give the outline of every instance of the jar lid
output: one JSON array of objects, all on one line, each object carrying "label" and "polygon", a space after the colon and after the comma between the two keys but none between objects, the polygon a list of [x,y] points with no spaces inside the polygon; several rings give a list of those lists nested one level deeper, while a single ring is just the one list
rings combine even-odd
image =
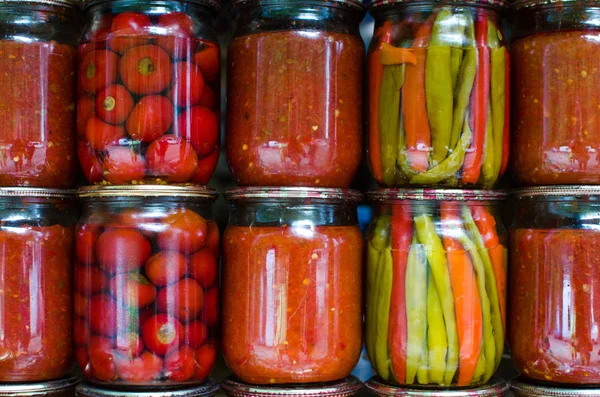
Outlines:
[{"label": "jar lid", "polygon": [[63,379],[45,382],[27,383],[18,383],[0,384],[0,396],[12,397],[21,396],[29,396],[33,397],[46,396],[50,396],[74,389],[79,382],[79,377],[70,377]]},{"label": "jar lid", "polygon": [[221,385],[221,387],[227,396],[236,397],[270,397],[274,396],[323,397],[347,397],[356,395],[363,387],[362,383],[356,378],[352,376],[339,381],[325,383],[303,384],[277,385],[267,385],[263,386],[246,384],[238,381],[231,377],[225,380]]},{"label": "jar lid", "polygon": [[200,386],[193,386],[181,389],[162,389],[159,391],[154,388],[150,390],[129,390],[101,388],[85,383],[78,386],[76,390],[76,395],[80,397],[196,397],[211,396],[215,395],[219,388],[218,384],[214,381],[210,379]]},{"label": "jar lid", "polygon": [[[302,1],[278,0],[231,0],[231,7],[234,12],[242,8],[259,6],[272,5],[285,5],[294,3],[294,7],[302,5]],[[361,0],[314,0],[312,1],[307,1],[308,4],[317,2],[323,4],[323,6],[332,5],[337,5],[346,6],[357,10],[364,11],[366,7]]]},{"label": "jar lid", "polygon": [[302,187],[243,187],[239,188],[228,189],[225,193],[225,198],[230,201],[261,201],[267,199],[303,199],[326,200],[335,200],[359,203],[363,197],[362,193],[358,190],[330,188]]},{"label": "jar lid", "polygon": [[26,3],[34,5],[43,5],[56,6],[70,8],[80,9],[82,6],[82,0],[0,0],[0,5],[5,5],[13,3],[17,4],[21,4]]},{"label": "jar lid", "polygon": [[16,187],[4,187],[0,189],[0,197],[13,197],[17,198],[20,197],[43,198],[74,198],[76,191],[71,189],[60,189],[38,188]]},{"label": "jar lid", "polygon": [[555,186],[544,186],[527,188],[515,189],[511,193],[514,198],[521,200],[536,199],[540,200],[547,199],[571,197],[586,198],[596,198],[600,199],[600,185],[596,186],[597,185],[557,185]]},{"label": "jar lid", "polygon": [[482,6],[486,6],[500,9],[509,8],[510,4],[509,1],[503,0],[373,0],[368,7],[369,13],[375,9],[387,7],[391,7],[395,5],[410,4],[421,4],[419,5],[427,4],[435,6],[436,5],[463,5]]},{"label": "jar lid", "polygon": [[404,189],[380,189],[373,191],[367,192],[367,200],[372,201],[411,200],[420,201],[497,201],[506,199],[508,195],[505,191],[497,190],[478,190],[456,189]]},{"label": "jar lid", "polygon": [[600,397],[600,389],[586,388],[551,387],[540,385],[534,385],[520,379],[519,377],[510,381],[510,386],[515,397],[578,397],[582,396],[591,397]]},{"label": "jar lid", "polygon": [[[221,9],[221,0],[181,0],[185,2],[193,3],[205,6],[216,12]],[[87,9],[87,8],[101,3],[105,3],[110,2],[115,0],[79,0],[83,2],[83,7]],[[63,0],[66,1],[79,1],[77,0]]]},{"label": "jar lid", "polygon": [[382,382],[381,378],[375,377],[369,380],[366,384],[368,390],[377,396],[395,396],[418,397],[501,397],[507,395],[510,386],[503,380],[497,378],[493,378],[487,384],[480,387],[457,390],[447,389],[419,389],[388,385]]},{"label": "jar lid", "polygon": [[83,198],[112,198],[135,197],[175,197],[202,198],[214,200],[218,197],[218,193],[215,189],[204,186],[196,186],[192,185],[188,186],[152,185],[95,185],[93,186],[86,186],[79,189],[77,193],[78,197]]},{"label": "jar lid", "polygon": [[532,8],[544,6],[548,5],[552,6],[566,6],[570,5],[577,6],[598,6],[600,2],[597,0],[516,0],[511,6],[516,10],[520,10],[526,8]]}]

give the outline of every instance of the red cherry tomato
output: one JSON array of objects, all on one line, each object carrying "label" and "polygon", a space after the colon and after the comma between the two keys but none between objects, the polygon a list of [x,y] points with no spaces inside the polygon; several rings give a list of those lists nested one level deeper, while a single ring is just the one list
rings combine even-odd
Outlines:
[{"label": "red cherry tomato", "polygon": [[96,97],[96,114],[104,121],[111,124],[121,124],[129,117],[134,105],[133,98],[127,89],[121,85],[115,84],[104,88]]},{"label": "red cherry tomato", "polygon": [[213,251],[214,255],[218,257],[220,254],[220,237],[218,225],[214,222],[208,222],[207,225],[207,236],[206,240],[205,245]]},{"label": "red cherry tomato", "polygon": [[93,296],[89,299],[87,308],[86,310],[89,315],[89,320],[91,328],[94,332],[107,337],[112,337],[116,334],[117,320],[118,317],[123,317],[123,313],[124,309],[119,308],[115,300],[109,294],[99,294]]},{"label": "red cherry tomato", "polygon": [[208,247],[206,247],[193,254],[190,260],[190,275],[197,280],[199,284],[205,288],[212,286],[216,281],[218,269],[217,268],[217,259],[212,249]]},{"label": "red cherry tomato", "polygon": [[87,92],[92,94],[96,93],[105,87],[114,83],[117,81],[118,73],[119,56],[112,51],[100,50],[95,50],[87,54],[83,59],[79,66],[80,86]]},{"label": "red cherry tomato", "polygon": [[149,282],[146,277],[138,273],[133,272],[133,273],[118,274],[110,280],[111,284],[111,292],[119,304],[127,307],[142,308],[150,305],[155,301],[157,293],[156,287]]},{"label": "red cherry tomato", "polygon": [[155,39],[154,43],[162,48],[170,55],[173,60],[184,60],[191,59],[196,47],[196,40],[187,36],[162,36]]},{"label": "red cherry tomato", "polygon": [[182,324],[176,319],[164,314],[159,314],[152,317],[145,322],[142,328],[142,336],[144,343],[149,350],[157,354],[165,355],[177,349],[182,341]]},{"label": "red cherry tomato", "polygon": [[76,291],[85,296],[91,296],[97,293],[103,292],[108,285],[109,278],[104,271],[96,267],[90,266],[76,266],[75,269],[74,283]]},{"label": "red cherry tomato", "polygon": [[217,356],[217,350],[216,346],[212,343],[208,343],[196,350],[196,361],[197,365],[196,372],[193,378],[198,381],[202,381],[208,378],[214,367],[216,362]]},{"label": "red cherry tomato", "polygon": [[84,319],[77,317],[74,321],[74,340],[77,345],[83,345],[87,344],[90,338],[90,331],[88,323]]},{"label": "red cherry tomato", "polygon": [[198,160],[198,165],[195,173],[192,178],[192,182],[203,185],[207,184],[214,172],[217,166],[220,153],[220,147],[218,144],[215,149],[208,155]]},{"label": "red cherry tomato", "polygon": [[105,150],[110,146],[118,145],[118,141],[125,136],[125,131],[123,127],[106,123],[96,116],[87,121],[85,136],[91,147],[96,150]]},{"label": "red cherry tomato", "polygon": [[90,340],[89,348],[88,352],[89,358],[90,371],[95,378],[102,381],[110,381],[115,380],[117,376],[116,371],[111,340],[103,337],[93,336]]},{"label": "red cherry tomato", "polygon": [[204,49],[196,53],[193,58],[194,63],[196,63],[200,67],[206,81],[215,82],[219,81],[220,63],[220,54],[219,47],[214,45],[207,45]]},{"label": "red cherry tomato", "polygon": [[86,142],[80,141],[77,146],[79,163],[82,170],[89,183],[93,183],[100,182],[103,178],[103,172],[102,164],[96,156],[96,154],[92,147]]},{"label": "red cherry tomato", "polygon": [[126,332],[117,335],[115,345],[115,350],[120,354],[127,357],[136,357],[140,355],[144,349],[143,343],[140,337],[137,333],[133,332]]},{"label": "red cherry tomato", "polygon": [[214,326],[218,325],[219,319],[219,290],[217,286],[205,291],[205,296],[203,318],[207,326]]},{"label": "red cherry tomato", "polygon": [[82,317],[87,317],[88,299],[87,297],[75,292],[74,297],[74,311],[77,316]]},{"label": "red cherry tomato", "polygon": [[149,174],[153,176],[166,179],[170,182],[181,183],[189,181],[194,174],[198,163],[198,158],[196,152],[192,146],[182,138],[174,135],[164,135],[151,143],[148,147],[146,153],[146,159]]},{"label": "red cherry tomato", "polygon": [[114,147],[109,149],[103,163],[105,171],[103,175],[106,180],[114,184],[124,184],[129,182],[142,180],[145,176],[146,166],[142,157],[127,147]]},{"label": "red cherry tomato", "polygon": [[156,304],[159,311],[163,313],[168,313],[180,319],[181,321],[186,322],[191,319],[195,319],[199,312],[202,310],[204,302],[204,294],[202,288],[194,279],[188,278],[184,278],[176,283],[168,286],[160,290],[156,299]]},{"label": "red cherry tomato", "polygon": [[195,350],[187,346],[182,346],[180,349],[168,355],[165,359],[164,365],[165,367],[165,374],[170,380],[182,382],[193,378],[196,368]]},{"label": "red cherry tomato", "polygon": [[108,39],[108,47],[115,52],[122,54],[129,48],[146,44],[150,41],[147,37],[142,37],[147,34],[146,30],[152,25],[149,17],[143,14],[131,12],[124,12],[115,16],[112,21],[110,36]]},{"label": "red cherry tomato", "polygon": [[179,107],[190,107],[196,105],[202,97],[205,86],[204,79],[200,70],[199,66],[190,62],[178,62],[174,64],[173,83],[170,92],[170,97],[173,103]]},{"label": "red cherry tomato", "polygon": [[82,225],[78,227],[76,234],[76,257],[80,264],[85,265],[91,265],[96,261],[94,248],[99,232],[97,227],[86,225]]},{"label": "red cherry tomato", "polygon": [[131,272],[140,268],[150,256],[151,250],[151,246],[147,239],[137,231],[125,229],[117,230],[114,229],[105,231],[99,236],[96,245],[96,253],[100,266],[110,274]]},{"label": "red cherry tomato", "polygon": [[76,360],[79,367],[83,373],[86,377],[90,377],[92,376],[90,364],[89,366],[89,356],[87,352],[87,347],[85,346],[81,346],[77,348],[76,353]]},{"label": "red cherry tomato", "polygon": [[166,89],[171,84],[172,76],[172,65],[169,55],[162,49],[155,45],[142,45],[144,46],[134,47],[125,52],[120,62],[119,67],[121,78],[126,87],[133,93],[137,95],[145,95],[156,94]]},{"label": "red cherry tomato", "polygon": [[156,286],[165,286],[177,282],[185,275],[188,270],[188,261],[185,256],[177,251],[162,251],[149,258],[144,267],[145,273],[149,280]]},{"label": "red cherry tomato", "polygon": [[198,103],[198,105],[214,110],[216,108],[217,100],[217,99],[213,90],[211,87],[205,84],[203,92],[201,97]]},{"label": "red cherry tomato", "polygon": [[126,130],[133,139],[145,142],[150,142],[158,138],[168,131],[174,120],[174,110],[173,105],[169,99],[161,95],[146,96],[139,100],[126,123]]},{"label": "red cherry tomato", "polygon": [[144,352],[138,357],[132,358],[120,356],[117,356],[115,360],[117,370],[119,378],[124,381],[134,383],[143,383],[158,380],[161,376],[163,365],[163,360],[159,357],[149,352]]},{"label": "red cherry tomato", "polygon": [[207,222],[203,217],[192,211],[187,209],[182,209],[168,215],[163,219],[164,231],[159,234],[157,241],[160,248],[164,250],[177,250],[185,254],[190,254],[202,248],[205,243],[208,229]]},{"label": "red cherry tomato", "polygon": [[198,348],[206,341],[208,333],[206,325],[200,321],[193,321],[186,326],[184,331],[185,335],[185,339],[190,346],[195,349]]},{"label": "red cherry tomato", "polygon": [[192,19],[188,14],[181,12],[170,12],[172,13],[163,14],[159,16],[158,21],[158,26],[162,27],[167,29],[167,35],[176,36],[181,36],[194,37],[194,23]]},{"label": "red cherry tomato", "polygon": [[88,120],[95,115],[95,109],[96,105],[94,99],[86,95],[82,95],[78,100],[77,117],[77,131],[78,135],[85,135],[85,128]]},{"label": "red cherry tomato", "polygon": [[214,112],[207,108],[200,106],[196,106],[179,115],[177,121],[177,132],[184,138],[190,141],[197,153],[199,157],[204,157],[213,151],[217,145],[219,136],[218,135],[219,123]]}]

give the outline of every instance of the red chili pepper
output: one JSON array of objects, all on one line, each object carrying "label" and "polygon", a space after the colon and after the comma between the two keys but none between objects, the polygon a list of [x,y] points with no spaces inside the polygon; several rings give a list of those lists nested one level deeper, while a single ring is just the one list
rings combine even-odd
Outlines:
[{"label": "red chili pepper", "polygon": [[490,86],[490,50],[487,45],[488,33],[488,21],[486,15],[479,13],[476,18],[475,35],[478,63],[478,68],[475,80],[475,87],[474,92],[471,98],[471,121],[473,132],[473,137],[470,150],[465,157],[462,179],[462,182],[466,184],[475,184],[479,179],[481,171],[485,141],[488,105]]},{"label": "red chili pepper", "polygon": [[504,124],[503,147],[503,154],[501,166],[500,175],[503,175],[506,170],[508,163],[510,148],[510,81],[510,55],[508,51],[506,51],[505,58],[506,63],[505,68],[505,119]]},{"label": "red chili pepper", "polygon": [[406,293],[406,271],[409,251],[411,246],[413,234],[413,222],[410,205],[396,205],[392,207],[391,230],[391,239],[393,263],[393,279],[390,309],[389,336],[390,356],[395,377],[399,383],[405,382],[406,372],[407,338]]}]

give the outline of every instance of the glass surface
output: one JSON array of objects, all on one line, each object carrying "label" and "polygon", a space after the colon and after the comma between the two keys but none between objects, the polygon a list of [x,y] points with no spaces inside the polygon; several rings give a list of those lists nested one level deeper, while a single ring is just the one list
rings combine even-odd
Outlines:
[{"label": "glass surface", "polygon": [[375,204],[374,218],[367,234],[367,248],[366,345],[370,360],[378,374],[383,380],[392,384],[455,387],[479,386],[485,384],[498,368],[504,348],[506,312],[506,234],[493,202],[424,201],[394,200]]},{"label": "glass surface", "polygon": [[206,7],[189,3],[154,1],[143,4],[123,0],[96,5],[88,9],[89,23],[79,50],[78,151],[80,164],[89,183],[127,184],[132,183],[185,183],[206,184],[215,169],[219,154],[220,51],[212,26],[213,11]]},{"label": "glass surface", "polygon": [[86,201],[76,235],[76,255],[78,262],[75,271],[75,329],[78,363],[87,379],[95,383],[135,386],[175,385],[202,382],[208,378],[217,359],[218,341],[217,327],[219,321],[218,302],[219,296],[218,279],[219,229],[211,219],[210,204],[197,199],[179,200],[165,197],[161,198],[104,200],[100,202]]},{"label": "glass surface", "polygon": [[389,187],[408,185],[482,187],[491,188],[504,173],[508,163],[509,145],[509,55],[499,9],[464,4],[442,5],[422,2],[382,7],[373,9],[376,25],[368,56],[369,72],[368,92],[369,132],[368,157],[372,175],[380,185]]},{"label": "glass surface", "polygon": [[230,167],[239,185],[349,187],[360,164],[362,147],[362,113],[364,46],[357,29],[363,14],[361,10],[337,8],[332,1],[308,2],[302,7],[285,1],[274,5],[253,6],[236,12],[238,28],[228,50],[228,100],[226,148]]},{"label": "glass surface", "polygon": [[337,380],[348,376],[358,361],[362,345],[361,333],[362,325],[362,275],[363,239],[357,225],[355,205],[339,204],[306,204],[301,200],[277,200],[254,203],[237,203],[233,205],[229,224],[223,238],[223,350],[226,363],[238,378],[247,383],[260,384],[273,384],[323,382]]}]

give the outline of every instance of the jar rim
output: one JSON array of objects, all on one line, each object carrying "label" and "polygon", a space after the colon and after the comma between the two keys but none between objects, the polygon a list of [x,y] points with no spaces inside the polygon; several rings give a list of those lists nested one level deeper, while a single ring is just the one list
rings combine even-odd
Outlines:
[{"label": "jar rim", "polygon": [[553,186],[543,186],[523,188],[515,189],[511,191],[512,197],[519,200],[542,199],[572,197],[595,197],[600,198],[600,185],[557,185]]},{"label": "jar rim", "polygon": [[288,396],[297,397],[346,397],[353,396],[363,388],[362,384],[354,375],[341,380],[324,383],[317,383],[309,385],[296,385],[292,384],[288,385],[267,385],[263,386],[246,384],[239,381],[234,377],[227,378],[220,386],[228,396],[239,397],[247,396],[262,397]]},{"label": "jar rim", "polygon": [[75,9],[79,11],[82,7],[81,0],[0,0],[0,4],[3,5],[14,3],[17,4],[23,4],[42,5],[55,6]]},{"label": "jar rim", "polygon": [[[194,4],[206,6],[215,12],[218,12],[221,8],[221,0],[180,0],[181,2],[190,3],[194,3]],[[113,2],[119,0],[81,0],[83,3],[83,8],[87,10],[89,7],[95,6],[99,4]],[[70,1],[78,1],[76,0],[67,0]]]},{"label": "jar rim", "polygon": [[69,189],[41,188],[19,187],[2,187],[0,190],[0,197],[20,197],[43,198],[74,198],[77,190]]},{"label": "jar rim", "polygon": [[363,200],[363,195],[359,190],[332,188],[300,187],[273,187],[265,186],[263,187],[239,187],[226,190],[225,197],[227,200],[232,202],[250,200],[279,199],[312,199],[338,201],[357,203]]},{"label": "jar rim", "polygon": [[558,387],[550,387],[543,385],[534,385],[518,377],[510,381],[510,387],[514,393],[518,393],[517,396],[540,397],[578,397],[582,396],[591,397],[600,397],[600,389],[588,388]]},{"label": "jar rim", "polygon": [[410,200],[419,201],[496,201],[505,200],[508,196],[507,192],[500,190],[480,190],[458,189],[435,189],[437,188],[425,189],[392,188],[386,189],[385,188],[367,192],[366,196],[368,201]]},{"label": "jar rim", "polygon": [[214,201],[218,198],[219,194],[215,189],[209,187],[192,185],[187,186],[173,185],[95,185],[82,187],[77,192],[77,196],[84,199],[97,198],[112,198],[135,197],[166,197],[199,198],[209,199]]},{"label": "jar rim", "polygon": [[[284,5],[290,1],[288,0],[232,0],[230,6],[234,12],[242,8],[262,6],[271,5]],[[331,6],[346,6],[350,8],[356,9],[358,11],[365,11],[367,7],[359,0],[316,0],[319,2],[323,3],[324,6],[330,5]]]},{"label": "jar rim", "polygon": [[0,396],[32,396],[30,397],[44,395],[48,393],[54,393],[74,388],[79,383],[80,379],[77,377],[70,377],[62,379],[44,382],[28,383],[13,383],[0,385]]},{"label": "jar rim", "polygon": [[[368,7],[369,12],[376,10],[378,11],[380,8],[389,7],[396,5],[413,4],[417,4],[422,5],[426,4],[437,5],[463,5],[489,7],[500,9],[506,9],[510,8],[510,3],[505,0],[373,0]],[[528,2],[533,0],[524,0]]]},{"label": "jar rim", "polygon": [[519,10],[527,8],[531,8],[547,6],[600,6],[600,0],[517,0],[512,4],[513,10]]},{"label": "jar rim", "polygon": [[77,396],[88,397],[196,397],[211,396],[215,394],[219,388],[219,386],[213,379],[209,379],[201,385],[182,389],[167,389],[163,391],[147,390],[134,390],[128,391],[104,388],[99,388],[88,383],[82,383],[76,388]]},{"label": "jar rim", "polygon": [[509,386],[504,380],[497,378],[493,378],[486,384],[480,387],[458,390],[446,389],[448,390],[430,389],[424,389],[406,388],[399,386],[392,386],[387,384],[380,378],[376,376],[367,381],[366,386],[369,391],[378,396],[396,396],[400,395],[410,397],[492,397],[505,396],[509,390]]}]

